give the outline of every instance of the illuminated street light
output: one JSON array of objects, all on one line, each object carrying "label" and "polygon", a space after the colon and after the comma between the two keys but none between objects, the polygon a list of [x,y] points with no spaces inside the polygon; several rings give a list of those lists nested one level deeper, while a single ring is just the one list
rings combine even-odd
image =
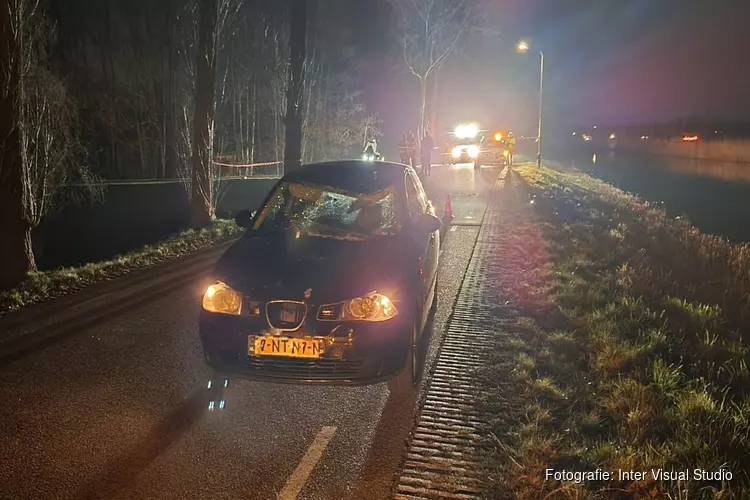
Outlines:
[{"label": "illuminated street light", "polygon": [[616,136],[613,132],[611,135],[610,133],[609,139],[615,139],[616,137]]},{"label": "illuminated street light", "polygon": [[[540,73],[539,96],[539,107],[538,128],[537,143],[538,147],[537,156],[537,167],[541,168],[542,150],[542,127],[543,105],[543,93],[544,71],[544,54],[540,49]],[[522,54],[526,53],[529,50],[530,46],[528,42],[522,40],[517,43],[517,51]]]}]

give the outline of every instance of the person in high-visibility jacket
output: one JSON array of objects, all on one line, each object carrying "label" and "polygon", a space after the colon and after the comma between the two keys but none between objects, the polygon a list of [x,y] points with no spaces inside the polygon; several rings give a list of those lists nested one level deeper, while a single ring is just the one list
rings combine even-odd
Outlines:
[{"label": "person in high-visibility jacket", "polygon": [[512,132],[509,132],[507,137],[506,144],[509,152],[508,156],[508,160],[509,166],[513,166],[513,157],[515,149],[516,144],[516,140]]}]

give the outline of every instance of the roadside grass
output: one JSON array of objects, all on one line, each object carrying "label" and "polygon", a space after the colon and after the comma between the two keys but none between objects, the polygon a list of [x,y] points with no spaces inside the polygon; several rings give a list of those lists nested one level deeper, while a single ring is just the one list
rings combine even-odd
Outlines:
[{"label": "roadside grass", "polygon": [[[516,168],[514,194],[506,200],[515,221],[507,227],[503,295],[511,298],[519,319],[502,337],[482,378],[488,388],[483,409],[491,418],[494,443],[491,451],[492,498],[680,498],[750,498],[750,265],[750,245],[738,245],[700,232],[685,221],[673,219],[644,202],[588,175],[556,169],[541,169],[526,165]],[[575,482],[544,481],[547,468],[559,471],[648,471],[645,481]],[[650,469],[690,470],[691,480],[683,482],[654,480]],[[730,471],[731,481],[692,481],[693,469]],[[515,246],[524,247],[526,252],[507,252]]]},{"label": "roadside grass", "polygon": [[25,281],[15,288],[7,291],[0,292],[0,315],[44,300],[76,291],[95,283],[124,275],[128,273],[174,259],[239,235],[244,231],[231,220],[216,220],[208,227],[198,230],[187,230],[156,244],[147,246],[115,257],[109,260],[87,264],[77,267],[68,267],[45,271],[33,271]]}]

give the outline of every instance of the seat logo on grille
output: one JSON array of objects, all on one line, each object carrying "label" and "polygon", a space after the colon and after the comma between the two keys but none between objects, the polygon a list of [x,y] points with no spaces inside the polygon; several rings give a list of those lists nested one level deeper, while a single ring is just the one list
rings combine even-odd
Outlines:
[{"label": "seat logo on grille", "polygon": [[280,321],[284,323],[293,324],[297,324],[302,320],[302,316],[303,310],[298,304],[294,304],[285,303],[281,305],[280,314]]},{"label": "seat logo on grille", "polygon": [[277,300],[266,303],[266,319],[270,327],[284,331],[294,331],[301,327],[307,314],[307,306],[302,302]]}]

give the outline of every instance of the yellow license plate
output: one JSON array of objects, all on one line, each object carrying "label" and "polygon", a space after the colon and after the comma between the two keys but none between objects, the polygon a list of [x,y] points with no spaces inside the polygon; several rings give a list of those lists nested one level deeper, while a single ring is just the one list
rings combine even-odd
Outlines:
[{"label": "yellow license plate", "polygon": [[294,338],[271,336],[261,336],[255,338],[249,347],[249,354],[265,356],[279,356],[299,358],[317,358],[321,357],[324,351],[324,339],[314,339]]}]

